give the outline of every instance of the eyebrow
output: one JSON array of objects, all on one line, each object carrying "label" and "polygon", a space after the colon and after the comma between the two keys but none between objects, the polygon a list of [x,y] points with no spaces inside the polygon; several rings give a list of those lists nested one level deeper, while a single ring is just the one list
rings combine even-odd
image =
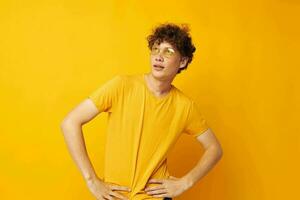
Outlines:
[{"label": "eyebrow", "polygon": [[[170,46],[168,46],[164,48],[170,48],[174,50],[175,50],[175,48]],[[154,45],[152,46],[158,47],[158,45]]]}]

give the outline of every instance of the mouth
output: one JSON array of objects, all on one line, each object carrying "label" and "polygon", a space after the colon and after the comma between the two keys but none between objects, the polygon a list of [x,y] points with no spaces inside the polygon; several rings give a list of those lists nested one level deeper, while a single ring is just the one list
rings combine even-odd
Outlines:
[{"label": "mouth", "polygon": [[154,69],[155,69],[159,71],[164,69],[164,66],[158,65],[153,65]]}]

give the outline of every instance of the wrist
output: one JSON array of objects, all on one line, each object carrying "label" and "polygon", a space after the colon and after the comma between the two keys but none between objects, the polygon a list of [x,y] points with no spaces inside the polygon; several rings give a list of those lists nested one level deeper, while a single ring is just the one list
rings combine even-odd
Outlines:
[{"label": "wrist", "polygon": [[188,177],[183,177],[182,179],[185,191],[186,190],[187,190],[193,186],[194,184],[194,182]]},{"label": "wrist", "polygon": [[86,182],[90,182],[96,179],[97,178],[96,174],[88,174],[84,175],[84,178]]}]

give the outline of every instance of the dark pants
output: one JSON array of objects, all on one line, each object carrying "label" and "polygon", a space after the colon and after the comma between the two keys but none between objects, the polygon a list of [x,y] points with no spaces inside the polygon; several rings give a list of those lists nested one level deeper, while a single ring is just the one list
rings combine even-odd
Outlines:
[{"label": "dark pants", "polygon": [[172,198],[166,197],[164,197],[164,200],[172,200]]}]

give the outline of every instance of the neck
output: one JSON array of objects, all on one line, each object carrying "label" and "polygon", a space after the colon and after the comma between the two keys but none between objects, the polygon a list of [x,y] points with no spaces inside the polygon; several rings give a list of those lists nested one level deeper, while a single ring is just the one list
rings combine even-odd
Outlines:
[{"label": "neck", "polygon": [[146,73],[148,74],[145,74],[148,85],[153,92],[160,95],[167,93],[171,90],[172,86],[171,84],[173,79],[167,80],[161,80],[154,77],[151,73]]}]

